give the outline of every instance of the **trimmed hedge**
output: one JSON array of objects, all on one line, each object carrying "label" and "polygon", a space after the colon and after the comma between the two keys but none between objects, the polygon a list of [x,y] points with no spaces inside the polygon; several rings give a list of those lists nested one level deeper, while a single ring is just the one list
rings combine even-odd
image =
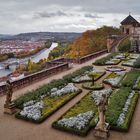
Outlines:
[{"label": "trimmed hedge", "polygon": [[89,82],[85,83],[81,86],[84,88],[90,90],[100,90],[104,88],[104,85],[103,84],[95,83],[93,86],[92,82]]},{"label": "trimmed hedge", "polygon": [[125,77],[120,84],[120,86],[127,87],[131,87],[131,89],[134,85],[138,77],[139,75],[140,77],[140,71],[131,71],[127,73]]},{"label": "trimmed hedge", "polygon": [[[107,122],[111,125],[111,128],[117,127],[117,121],[121,112],[122,112],[122,110],[131,91],[131,88],[125,87],[123,87],[119,89],[114,91],[114,94],[113,92],[111,96],[110,96],[108,108],[106,114],[106,118]],[[118,128],[119,130],[119,127]]]},{"label": "trimmed hedge", "polygon": [[135,61],[133,67],[136,68],[140,68],[140,56],[137,60],[136,58],[136,63]]}]

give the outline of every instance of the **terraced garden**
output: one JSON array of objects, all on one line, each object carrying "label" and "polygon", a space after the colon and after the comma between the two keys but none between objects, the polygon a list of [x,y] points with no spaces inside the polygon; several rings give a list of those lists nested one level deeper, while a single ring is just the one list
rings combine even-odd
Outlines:
[{"label": "terraced garden", "polygon": [[114,63],[110,63],[111,65],[115,65],[119,64],[119,66],[108,71],[105,66],[100,70],[94,66],[90,66],[84,67],[71,74],[64,76],[63,79],[53,81],[50,83],[30,92],[25,94],[21,96],[15,100],[16,107],[20,109],[20,110],[16,115],[17,118],[38,123],[43,122],[46,118],[59,109],[69,101],[79,94],[83,94],[83,90],[87,92],[83,98],[79,100],[76,104],[67,111],[59,118],[52,123],[53,129],[54,128],[72,133],[83,136],[87,135],[89,131],[95,127],[98,121],[98,104],[102,94],[106,94],[108,98],[109,103],[108,108],[106,114],[106,120],[110,125],[112,130],[123,131],[128,131],[130,126],[134,111],[138,100],[140,87],[140,70],[135,70],[127,71],[125,66],[120,67],[121,63],[123,65],[124,61],[127,61],[133,57],[133,60],[136,55],[128,54],[114,54],[110,55],[103,59],[97,60],[96,65],[106,65],[108,68],[109,62],[116,62]]}]

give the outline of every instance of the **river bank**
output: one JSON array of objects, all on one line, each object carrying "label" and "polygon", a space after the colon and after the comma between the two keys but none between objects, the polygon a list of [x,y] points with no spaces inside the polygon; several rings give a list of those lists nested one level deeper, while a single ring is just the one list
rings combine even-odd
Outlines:
[{"label": "river bank", "polygon": [[30,58],[31,60],[31,61],[36,63],[41,59],[47,59],[51,50],[52,50],[59,45],[57,44],[59,43],[55,43],[53,42],[50,48],[46,48],[42,50],[36,54],[30,57],[27,57],[23,59],[24,58],[20,59],[14,58],[13,59],[9,59],[3,62],[0,62],[0,77],[3,77],[8,75],[13,72],[17,65],[13,64],[14,65],[10,65],[10,69],[5,69],[4,67],[4,63],[9,63],[7,64],[17,62],[20,64],[26,64]]}]

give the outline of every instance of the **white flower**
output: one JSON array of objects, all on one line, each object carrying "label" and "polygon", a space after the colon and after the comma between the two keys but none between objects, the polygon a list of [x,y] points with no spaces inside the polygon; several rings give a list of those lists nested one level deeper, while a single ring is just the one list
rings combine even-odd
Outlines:
[{"label": "white flower", "polygon": [[135,86],[134,84],[133,88],[138,88],[140,81],[140,76],[139,76],[136,81]]},{"label": "white flower", "polygon": [[108,98],[112,92],[112,89],[111,88],[109,89],[102,90],[92,91],[92,95],[91,95],[94,100],[96,104],[97,105],[98,105],[101,99],[103,94],[105,94]]},{"label": "white flower", "polygon": [[62,119],[57,122],[58,124],[63,126],[66,127],[71,128],[75,128],[79,130],[84,129],[91,119],[93,116],[95,114],[91,111],[87,111],[89,112],[81,113],[78,115],[74,117],[66,118]]},{"label": "white flower", "polygon": [[106,70],[113,72],[119,72],[124,71],[126,70],[120,67],[107,67]]},{"label": "white flower", "polygon": [[91,78],[86,74],[87,75],[78,76],[75,78],[73,78],[73,82],[79,82],[91,80]]},{"label": "white flower", "polygon": [[107,82],[113,86],[117,86],[124,76],[125,76],[126,72],[115,72],[116,76],[117,77],[104,79],[105,82]]},{"label": "white flower", "polygon": [[72,79],[74,83],[75,82],[80,82],[92,80],[88,75],[88,74],[92,73],[90,74],[94,74],[103,73],[105,71],[95,69],[94,67],[91,71],[89,71],[82,75],[76,77]]},{"label": "white flower", "polygon": [[136,59],[129,59],[128,61],[123,63],[123,65],[132,66],[133,66],[136,61]]},{"label": "white flower", "polygon": [[107,64],[111,64],[109,65],[113,64],[116,64],[116,61],[120,61],[120,59],[112,58],[112,59],[104,63]]},{"label": "white flower", "polygon": [[71,93],[75,93],[79,90],[76,86],[75,87],[73,83],[69,83],[69,84],[62,88],[61,89],[53,88],[49,94],[51,97],[58,96],[60,96]]},{"label": "white flower", "polygon": [[43,101],[37,102],[35,104],[35,101],[30,101],[26,103],[25,102],[23,110],[20,112],[20,115],[26,117],[30,119],[37,120],[39,120],[41,116],[41,109],[43,109],[44,105]]},{"label": "white flower", "polygon": [[135,94],[135,91],[132,91],[129,95],[127,100],[125,104],[123,110],[122,108],[122,112],[119,116],[118,120],[117,121],[117,125],[120,126],[124,123],[126,116],[127,111],[128,112],[129,107],[131,103],[132,98]]}]

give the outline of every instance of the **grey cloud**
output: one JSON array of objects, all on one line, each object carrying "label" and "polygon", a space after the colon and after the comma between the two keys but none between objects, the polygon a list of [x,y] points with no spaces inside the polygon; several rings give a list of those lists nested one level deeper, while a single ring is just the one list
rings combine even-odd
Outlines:
[{"label": "grey cloud", "polygon": [[87,18],[93,18],[91,19],[96,18],[104,18],[95,14],[86,13],[84,16]]},{"label": "grey cloud", "polygon": [[66,16],[73,16],[73,14],[69,14],[65,12],[63,12],[59,10],[60,11],[52,12],[39,12],[34,14],[34,18],[47,18],[56,17],[59,16],[57,17]]},{"label": "grey cloud", "polygon": [[[91,26],[96,28],[105,24],[106,25],[119,26],[121,20],[127,16],[130,11],[134,17],[138,20],[140,21],[140,11],[139,0],[0,0],[0,33],[5,33],[33,31],[62,31],[76,31],[86,29],[88,30],[91,24],[93,23],[95,24]],[[63,26],[58,26],[61,24],[65,25]],[[90,22],[94,20],[91,19],[95,19],[94,22]],[[69,26],[64,26],[69,24],[71,24]],[[63,30],[63,27],[67,27],[65,28]],[[75,24],[77,25],[75,28]],[[84,23],[84,27],[82,26]]]}]

